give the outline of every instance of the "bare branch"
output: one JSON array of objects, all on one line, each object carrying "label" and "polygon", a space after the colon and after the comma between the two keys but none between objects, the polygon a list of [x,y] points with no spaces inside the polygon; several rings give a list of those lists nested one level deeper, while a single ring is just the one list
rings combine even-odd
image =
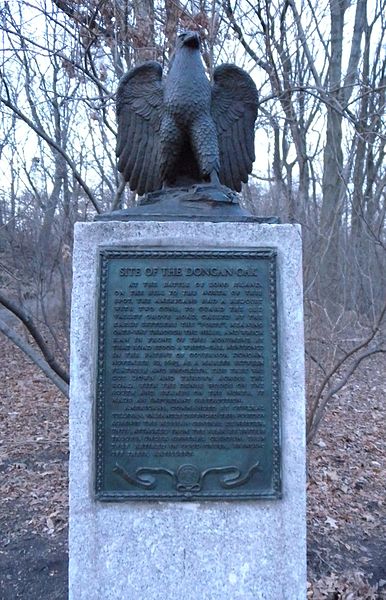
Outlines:
[{"label": "bare branch", "polygon": [[18,335],[7,325],[0,319],[0,331],[27,355],[57,387],[68,399],[69,395],[69,385],[59,376],[57,374],[38,353],[35,349],[30,346],[22,337]]},{"label": "bare branch", "polygon": [[[336,392],[331,393],[331,388],[324,397],[326,387],[328,386],[333,378],[348,361],[352,357],[371,343],[380,330],[381,325],[386,313],[386,303],[385,303],[370,333],[365,340],[362,341],[345,354],[326,374],[321,383],[318,390],[315,395],[313,405],[310,410],[309,416],[307,422],[308,439],[311,440],[321,419],[322,413],[328,401]],[[369,348],[360,356],[358,364],[364,358],[374,353],[385,351],[377,345],[375,348]],[[356,361],[348,368],[347,375],[347,380],[355,370]],[[338,385],[339,390],[343,386]]]},{"label": "bare branch", "polygon": [[[9,96],[7,99],[0,95],[0,102],[1,102],[10,109],[22,120],[40,137],[45,141],[60,154],[61,154],[70,167],[75,178],[90,200],[97,213],[100,214],[101,210],[93,194],[79,173],[75,163],[61,147],[53,140],[48,136],[44,130],[38,127],[12,103]],[[0,77],[3,78],[3,76],[0,72]]]},{"label": "bare branch", "polygon": [[39,331],[35,325],[31,316],[14,302],[8,299],[0,292],[0,303],[20,320],[26,327],[29,332],[32,336],[42,353],[50,369],[56,373],[65,383],[69,384],[69,376],[66,370],[63,369],[56,361]]}]

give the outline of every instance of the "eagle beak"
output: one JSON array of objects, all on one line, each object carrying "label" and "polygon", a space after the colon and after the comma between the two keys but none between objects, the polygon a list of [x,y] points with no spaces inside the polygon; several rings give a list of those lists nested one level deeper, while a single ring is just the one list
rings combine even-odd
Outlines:
[{"label": "eagle beak", "polygon": [[196,49],[200,47],[200,38],[198,33],[196,32],[190,32],[185,38],[183,44],[184,42],[184,45],[192,48],[196,48]]}]

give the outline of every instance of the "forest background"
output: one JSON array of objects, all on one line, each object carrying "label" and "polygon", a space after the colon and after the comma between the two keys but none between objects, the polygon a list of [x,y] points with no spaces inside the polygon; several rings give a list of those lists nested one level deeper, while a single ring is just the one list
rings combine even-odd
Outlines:
[{"label": "forest background", "polygon": [[37,0],[33,2],[9,0],[1,4],[0,109],[0,330],[38,365],[64,395],[68,394],[68,352],[73,230],[75,221],[92,220],[95,214],[136,203],[137,197],[121,185],[115,162],[115,92],[120,77],[133,65],[152,58],[167,68],[178,30],[197,30],[201,35],[203,58],[209,78],[217,64],[232,61],[248,71],[257,83],[260,100],[256,129],[256,160],[253,173],[242,192],[242,204],[257,216],[277,216],[284,222],[302,224],[304,251],[304,296],[307,378],[307,439],[313,442],[329,406],[357,374],[364,361],[379,360],[385,353],[386,271],[385,193],[386,185],[385,145],[386,51],[386,0],[188,0],[112,0]]}]

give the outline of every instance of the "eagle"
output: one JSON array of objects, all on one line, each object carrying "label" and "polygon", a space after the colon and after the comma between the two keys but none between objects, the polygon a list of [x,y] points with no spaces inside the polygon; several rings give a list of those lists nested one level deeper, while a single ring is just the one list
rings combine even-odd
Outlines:
[{"label": "eagle", "polygon": [[254,146],[254,128],[258,104],[258,93],[252,78],[242,69],[232,64],[224,64],[214,69],[212,85],[206,74],[200,51],[200,38],[197,32],[185,31],[177,37],[176,47],[171,60],[167,76],[163,79],[163,69],[157,61],[149,61],[133,68],[122,77],[117,90],[116,105],[118,128],[116,153],[118,160],[118,169],[131,189],[141,195],[164,188],[207,182],[216,185],[222,184],[235,191],[241,191],[241,183],[246,182],[255,159]]}]

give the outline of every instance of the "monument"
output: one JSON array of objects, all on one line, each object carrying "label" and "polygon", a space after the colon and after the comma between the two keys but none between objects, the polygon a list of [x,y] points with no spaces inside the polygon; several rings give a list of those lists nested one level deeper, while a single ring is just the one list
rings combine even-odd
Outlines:
[{"label": "monument", "polygon": [[208,181],[216,184],[220,182],[232,190],[241,191],[241,182],[246,182],[254,160],[254,127],[257,111],[258,97],[255,84],[246,72],[234,65],[225,64],[216,68],[213,74],[214,86],[208,81],[200,55],[200,40],[197,32],[187,32],[179,34],[167,77],[162,81],[162,69],[159,63],[150,61],[132,69],[123,77],[118,87],[117,100],[118,135],[117,144],[118,168],[124,178],[139,195],[158,190],[164,185],[190,184]]},{"label": "monument", "polygon": [[305,459],[301,236],[297,225],[279,225],[275,219],[258,219],[240,209],[236,193],[251,172],[254,155],[254,126],[258,103],[256,87],[248,74],[232,64],[216,68],[211,86],[200,58],[200,39],[194,31],[179,35],[167,78],[162,79],[162,67],[153,61],[132,69],[119,83],[117,98],[118,136],[117,147],[118,167],[131,189],[144,196],[138,206],[99,217],[94,223],[78,223],[75,230],[70,423],[70,600],[148,600],[177,598],[219,600],[302,600],[306,597],[305,552]]}]

